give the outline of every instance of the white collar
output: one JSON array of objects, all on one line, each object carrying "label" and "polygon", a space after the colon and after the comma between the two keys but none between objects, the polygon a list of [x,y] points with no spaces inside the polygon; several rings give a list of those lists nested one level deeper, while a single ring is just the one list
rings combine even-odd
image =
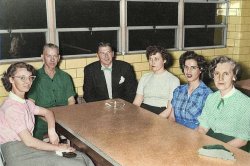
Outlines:
[{"label": "white collar", "polygon": [[224,99],[229,97],[233,95],[236,90],[234,86],[233,87],[226,95],[222,97]]},{"label": "white collar", "polygon": [[25,103],[26,103],[25,99],[23,99],[18,96],[12,92],[10,90],[9,97],[10,98],[14,100],[24,104]]}]

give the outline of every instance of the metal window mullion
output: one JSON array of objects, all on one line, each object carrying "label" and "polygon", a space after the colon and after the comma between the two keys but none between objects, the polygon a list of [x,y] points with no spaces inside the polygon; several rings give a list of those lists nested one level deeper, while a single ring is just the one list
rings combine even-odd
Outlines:
[{"label": "metal window mullion", "polygon": [[176,47],[180,50],[182,50],[184,46],[184,44],[185,32],[183,26],[184,28],[184,0],[180,0],[178,6],[178,27],[176,36],[175,40],[176,44]]},{"label": "metal window mullion", "polygon": [[155,26],[156,29],[177,29],[179,27],[177,26]]},{"label": "metal window mullion", "polygon": [[180,0],[126,0],[129,2],[134,2],[132,1],[137,2],[137,1],[140,2],[177,2]]},{"label": "metal window mullion", "polygon": [[229,1],[227,0],[184,0],[184,2],[189,3],[225,3]]},{"label": "metal window mullion", "polygon": [[120,0],[93,0],[96,1],[122,1]]},{"label": "metal window mullion", "polygon": [[10,33],[9,32],[8,30],[0,30],[0,34]]},{"label": "metal window mullion", "polygon": [[46,32],[49,30],[47,29],[12,29],[11,32],[14,33],[28,33],[41,32]]},{"label": "metal window mullion", "polygon": [[225,27],[224,34],[223,43],[225,47],[227,44],[226,40],[227,42],[227,35],[228,27],[228,23],[229,9],[229,1],[227,1],[226,4],[226,13],[225,24],[226,26]]},{"label": "metal window mullion", "polygon": [[177,26],[154,26],[156,27],[152,26],[128,26],[128,28],[127,26],[128,30],[137,30],[152,29],[176,29],[179,27]]},{"label": "metal window mullion", "polygon": [[223,45],[215,45],[217,46],[214,45],[212,46],[204,46],[196,47],[198,46],[194,47],[184,47],[185,50],[189,50],[200,49],[198,48],[203,49],[217,48],[221,48],[225,46]]},{"label": "metal window mullion", "polygon": [[127,28],[126,30],[127,24],[127,4],[126,0],[121,0],[120,3],[120,33],[118,34],[120,37],[118,41],[119,41],[119,48],[123,55],[127,52],[127,41],[126,43],[127,35]]},{"label": "metal window mullion", "polygon": [[57,31],[60,32],[74,32],[89,31],[105,31],[118,30],[121,28],[119,27],[92,27],[91,29],[89,28],[57,28]]},{"label": "metal window mullion", "polygon": [[215,25],[185,25],[184,27],[185,29],[192,28],[221,28],[219,27],[224,28],[227,26],[223,24],[217,24]]},{"label": "metal window mullion", "polygon": [[92,31],[107,31],[116,30],[120,30],[120,27],[92,27]]},{"label": "metal window mullion", "polygon": [[[49,30],[47,29],[11,29],[11,33],[35,33],[42,32],[46,32]],[[10,31],[8,30],[0,30],[0,33],[10,33]]]},{"label": "metal window mullion", "polygon": [[58,45],[57,39],[56,28],[56,19],[55,12],[56,14],[55,7],[55,0],[46,0],[46,9],[47,19],[47,23],[48,31],[46,41],[52,43],[54,43]]}]

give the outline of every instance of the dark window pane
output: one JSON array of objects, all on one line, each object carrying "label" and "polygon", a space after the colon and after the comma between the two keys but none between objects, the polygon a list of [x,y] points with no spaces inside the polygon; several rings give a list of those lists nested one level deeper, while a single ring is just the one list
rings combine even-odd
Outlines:
[{"label": "dark window pane", "polygon": [[157,25],[177,25],[178,23],[178,3],[151,2],[128,2],[127,9],[127,18],[128,26],[147,26],[152,25],[150,26]]},{"label": "dark window pane", "polygon": [[145,50],[147,46],[152,45],[159,45],[166,48],[175,48],[175,30],[173,29],[169,29],[167,30],[130,30],[129,33],[129,51],[144,50]]},{"label": "dark window pane", "polygon": [[[184,24],[187,25],[204,25],[219,24],[223,23],[224,17],[226,17],[222,15],[218,15],[223,11],[223,9],[220,9],[221,4],[209,3],[185,3],[184,14]],[[218,10],[218,14],[217,13]]]},{"label": "dark window pane", "polygon": [[0,3],[0,29],[30,29],[47,28],[46,4],[46,0],[1,0]]},{"label": "dark window pane", "polygon": [[92,32],[61,32],[59,33],[59,37],[60,51],[61,55],[68,55],[83,54],[87,54],[96,53],[98,43],[101,42],[107,42],[111,43],[114,47],[117,47],[117,31],[94,31]]},{"label": "dark window pane", "polygon": [[45,37],[45,33],[16,33],[14,34],[0,34],[0,59],[7,59],[18,58],[22,58],[39,57],[41,54],[43,46],[44,45],[46,41]]},{"label": "dark window pane", "polygon": [[223,45],[223,38],[224,32],[223,28],[206,28],[208,29],[202,28],[197,28],[195,29],[186,29],[185,32],[185,47],[193,47],[210,46]]},{"label": "dark window pane", "polygon": [[56,12],[57,28],[69,28],[90,27],[119,27],[120,19],[120,14],[119,1],[94,1],[72,0],[74,1],[68,0],[56,0]]}]

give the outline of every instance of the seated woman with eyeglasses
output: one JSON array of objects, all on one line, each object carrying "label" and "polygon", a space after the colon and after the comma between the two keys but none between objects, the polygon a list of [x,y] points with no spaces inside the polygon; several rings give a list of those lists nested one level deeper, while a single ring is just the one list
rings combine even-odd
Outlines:
[{"label": "seated woman with eyeglasses", "polygon": [[[201,113],[207,97],[213,91],[208,87],[206,86],[202,80],[204,76],[205,72],[207,68],[207,64],[203,56],[199,55],[192,51],[188,51],[181,55],[179,61],[180,67],[186,78],[188,84],[181,85],[175,89],[173,94],[173,98],[171,102],[171,107],[166,111],[161,114],[161,116],[166,117],[170,117],[170,119],[175,121],[180,124],[189,128],[194,129],[198,127],[199,125],[197,118]],[[171,112],[171,116],[169,116],[170,114]]]},{"label": "seated woman with eyeglasses", "polygon": [[[26,166],[37,165],[35,166],[54,165],[66,166],[70,165],[79,166],[84,166],[88,165],[93,166],[92,162],[85,154],[78,152],[76,157],[71,159],[56,155],[55,151],[66,151],[73,152],[75,149],[65,144],[59,144],[59,139],[57,134],[55,131],[55,121],[53,112],[41,107],[36,106],[32,101],[25,99],[25,95],[29,90],[35,77],[34,75],[35,69],[30,65],[22,62],[18,62],[11,65],[3,75],[1,79],[5,88],[9,93],[8,98],[3,103],[0,108],[0,142],[3,155],[7,165],[14,166]],[[48,131],[50,143],[47,143],[37,139],[32,136],[35,120],[34,115],[39,115],[44,117],[48,123]]]},{"label": "seated woman with eyeglasses", "polygon": [[225,56],[221,56],[214,59],[211,63],[209,69],[210,73],[210,77],[214,79],[215,86],[217,87],[218,91],[214,92],[213,94],[209,95],[207,99],[201,115],[198,119],[200,124],[198,131],[220,140],[229,144],[234,147],[241,148],[245,150],[249,150],[249,147],[246,146],[248,141],[250,140],[250,98],[238,90],[234,86],[234,82],[237,80],[240,67],[237,63],[230,58]]}]

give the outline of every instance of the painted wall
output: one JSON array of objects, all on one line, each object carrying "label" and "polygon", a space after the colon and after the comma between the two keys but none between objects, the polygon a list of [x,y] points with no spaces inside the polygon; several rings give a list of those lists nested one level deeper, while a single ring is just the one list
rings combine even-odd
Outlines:
[{"label": "painted wall", "polygon": [[[241,64],[243,71],[242,79],[250,78],[250,0],[230,0],[230,6],[228,22],[227,47],[218,49],[196,50],[194,51],[206,57],[206,59],[210,60],[217,56],[226,55],[232,58]],[[63,60],[60,64],[60,68],[67,72],[72,76],[78,95],[82,95],[83,93],[82,87],[83,83],[83,70],[86,65],[93,62],[97,60],[96,56],[91,58],[85,58],[69,59]],[[117,57],[117,59],[126,61],[133,65],[136,72],[137,79],[139,80],[143,74],[149,71],[149,66],[145,54],[134,54],[132,55],[121,55]],[[184,51],[175,51],[170,53],[172,53],[174,60],[174,65],[168,70],[180,78],[183,83],[184,77],[179,67],[178,58]],[[0,82],[0,104],[8,94]],[[3,73],[7,69],[10,64],[0,64],[0,73]],[[29,63],[34,66],[36,69],[41,68],[42,64],[43,63],[40,61]]]}]

